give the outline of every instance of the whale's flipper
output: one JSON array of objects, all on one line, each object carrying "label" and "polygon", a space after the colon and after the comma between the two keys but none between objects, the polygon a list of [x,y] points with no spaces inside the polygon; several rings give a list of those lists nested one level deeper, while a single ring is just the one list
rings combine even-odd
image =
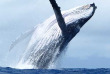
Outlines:
[{"label": "whale's flipper", "polygon": [[25,39],[34,32],[37,26],[36,26],[30,30],[27,31],[23,33],[21,33],[21,35],[16,38],[11,44],[9,50],[10,51],[14,48],[15,44],[16,46],[17,44]]},{"label": "whale's flipper", "polygon": [[60,8],[57,4],[55,0],[50,0],[50,2],[53,8],[57,21],[59,26],[61,30],[63,35],[65,36],[67,34],[66,25],[66,24],[62,15],[61,12]]}]

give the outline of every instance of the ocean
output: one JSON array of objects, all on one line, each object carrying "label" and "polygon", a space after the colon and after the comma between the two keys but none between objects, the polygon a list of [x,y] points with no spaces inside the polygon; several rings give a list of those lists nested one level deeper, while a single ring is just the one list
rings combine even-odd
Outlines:
[{"label": "ocean", "polygon": [[0,74],[110,74],[110,69],[108,68],[103,68],[93,69],[79,68],[69,68],[55,69],[16,69],[8,67],[0,67]]}]

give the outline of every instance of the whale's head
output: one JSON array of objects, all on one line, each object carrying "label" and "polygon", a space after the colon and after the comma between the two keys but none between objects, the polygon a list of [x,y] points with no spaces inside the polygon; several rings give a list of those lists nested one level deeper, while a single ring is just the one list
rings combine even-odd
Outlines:
[{"label": "whale's head", "polygon": [[69,41],[79,32],[81,27],[93,16],[97,7],[96,7],[94,3],[93,4],[89,4],[87,5],[74,8],[64,12],[66,13],[63,15],[65,18],[66,26],[67,24],[67,29],[69,34],[66,36],[69,36],[69,40],[67,41]]},{"label": "whale's head", "polygon": [[65,19],[65,20],[67,24],[67,26],[70,30],[74,28],[74,27],[78,27],[79,29],[91,18],[94,14],[97,7],[96,7],[94,3],[93,4],[89,4],[84,6],[77,7],[73,9],[68,10],[66,13],[67,13]]}]

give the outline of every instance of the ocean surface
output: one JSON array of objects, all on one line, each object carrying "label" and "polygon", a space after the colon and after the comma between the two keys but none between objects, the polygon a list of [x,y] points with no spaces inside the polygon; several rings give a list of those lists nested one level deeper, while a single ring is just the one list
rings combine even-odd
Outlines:
[{"label": "ocean surface", "polygon": [[106,68],[90,69],[82,68],[71,68],[57,69],[16,69],[8,67],[0,67],[0,74],[110,74],[110,69]]}]

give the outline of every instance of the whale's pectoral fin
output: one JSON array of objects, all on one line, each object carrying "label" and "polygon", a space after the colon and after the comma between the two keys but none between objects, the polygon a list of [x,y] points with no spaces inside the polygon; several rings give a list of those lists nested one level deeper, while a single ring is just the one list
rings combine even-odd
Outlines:
[{"label": "whale's pectoral fin", "polygon": [[57,4],[55,0],[49,0],[52,6],[57,20],[58,24],[61,29],[64,36],[67,34],[66,24],[63,17],[62,16],[60,8]]}]

